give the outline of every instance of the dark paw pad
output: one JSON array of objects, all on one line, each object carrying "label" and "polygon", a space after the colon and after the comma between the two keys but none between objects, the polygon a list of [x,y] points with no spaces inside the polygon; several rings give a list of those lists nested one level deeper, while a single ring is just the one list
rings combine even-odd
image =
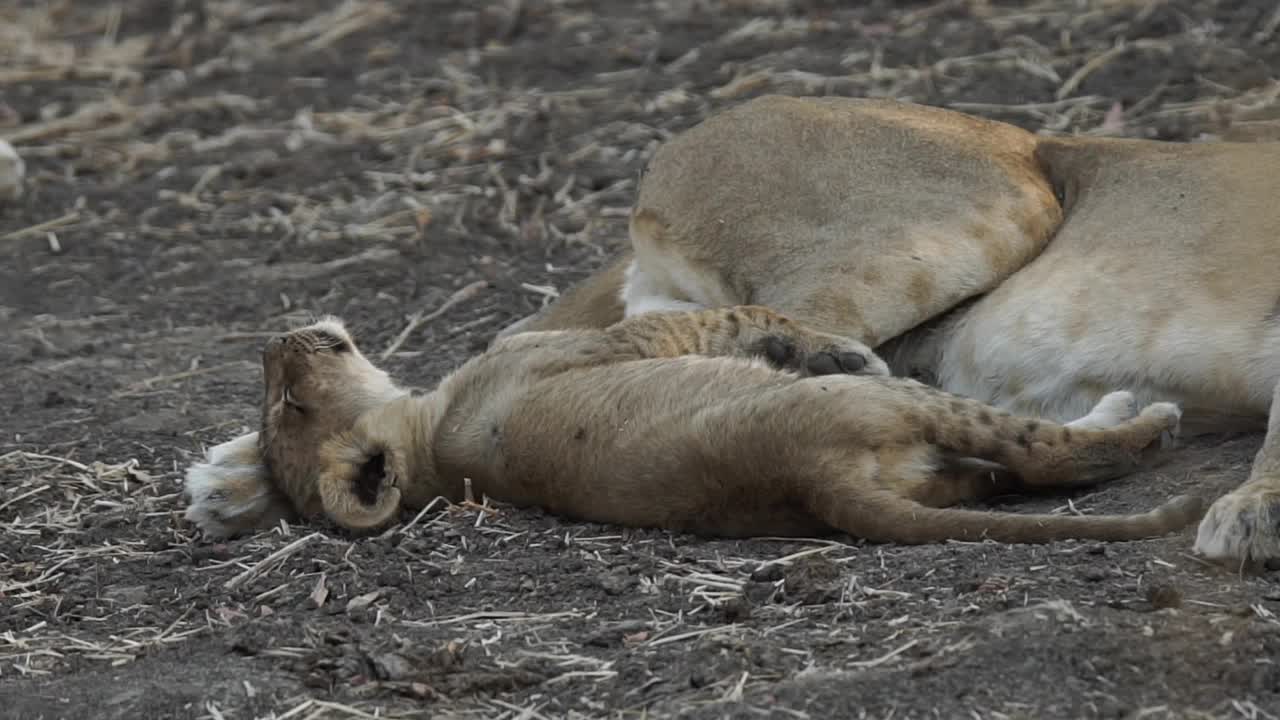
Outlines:
[{"label": "dark paw pad", "polygon": [[814,354],[807,359],[806,366],[809,373],[813,375],[854,374],[862,371],[868,365],[868,360],[862,353],[825,351]]},{"label": "dark paw pad", "polygon": [[799,350],[796,344],[789,338],[778,336],[768,336],[761,342],[761,350],[763,355],[774,368],[785,369],[793,367],[797,361]]}]

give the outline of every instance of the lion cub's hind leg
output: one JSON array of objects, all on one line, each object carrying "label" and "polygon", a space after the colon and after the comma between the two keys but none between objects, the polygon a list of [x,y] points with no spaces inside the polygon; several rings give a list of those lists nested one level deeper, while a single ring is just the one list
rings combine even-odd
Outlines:
[{"label": "lion cub's hind leg", "polygon": [[[867,386],[844,383],[827,396],[854,405],[875,403],[887,409],[869,427],[866,418],[841,414],[841,423],[851,438],[880,437],[871,447],[856,445],[829,458],[821,475],[800,486],[806,509],[831,526],[859,537],[877,541],[908,543],[990,539],[1003,542],[1034,543],[1073,538],[1112,541],[1133,540],[1164,535],[1194,522],[1202,514],[1202,503],[1196,497],[1178,497],[1149,512],[1132,515],[1100,516],[1033,515],[925,506],[910,495],[934,474],[946,468],[946,457],[975,458],[995,462],[1017,474],[1022,482],[1043,487],[1084,485],[1115,477],[1135,468],[1146,450],[1158,443],[1163,433],[1176,431],[1180,413],[1175,405],[1160,403],[1147,407],[1137,416],[1105,429],[1076,429],[1004,413],[983,404],[911,384],[888,384],[868,393]],[[1121,396],[1112,399],[1093,420],[1113,419],[1123,414]]]},{"label": "lion cub's hind leg", "polygon": [[1264,563],[1270,565],[1280,560],[1280,384],[1276,385],[1273,397],[1268,428],[1262,447],[1256,455],[1249,479],[1239,487],[1214,502],[1199,527],[1195,547],[1196,552],[1212,559],[1233,561],[1244,566]]},{"label": "lion cub's hind leg", "polygon": [[[969,457],[946,457],[938,471],[910,493],[912,499],[931,507],[945,507],[971,501],[986,500],[999,495],[1014,493],[1027,488],[1017,474],[996,463]],[[1138,416],[1139,409],[1133,393],[1118,391],[1104,396],[1087,415],[1065,424],[1065,428],[1098,430],[1115,427]]]},{"label": "lion cub's hind leg", "polygon": [[[977,456],[997,462],[1016,472],[1026,485],[1037,487],[1077,487],[1091,485],[1121,476],[1138,469],[1154,450],[1167,445],[1178,432],[1181,415],[1179,408],[1171,403],[1156,403],[1148,406],[1135,416],[1123,419],[1129,412],[1124,394],[1108,395],[1086,416],[1077,421],[1077,425],[1060,425],[1047,421],[1004,415],[997,416],[993,434],[973,433],[972,449]],[[979,422],[990,410],[984,407],[978,411]],[[965,436],[962,432],[954,445],[964,446]],[[951,452],[966,452],[962,447],[946,447]]]},{"label": "lion cub's hind leg", "polygon": [[188,505],[184,518],[198,526],[207,537],[223,538],[267,528],[293,516],[293,509],[287,498],[271,484],[267,468],[262,460],[258,444],[258,433],[253,432],[210,448],[204,461],[191,465],[185,476],[183,493]]}]

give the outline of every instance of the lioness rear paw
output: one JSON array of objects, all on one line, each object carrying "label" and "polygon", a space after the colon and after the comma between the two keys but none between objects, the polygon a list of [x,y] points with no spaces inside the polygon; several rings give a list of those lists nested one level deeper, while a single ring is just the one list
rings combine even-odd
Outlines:
[{"label": "lioness rear paw", "polygon": [[1137,416],[1139,409],[1136,398],[1130,391],[1116,391],[1107,394],[1097,402],[1087,415],[1067,424],[1070,427],[1078,427],[1088,429],[1105,429],[1115,427]]},{"label": "lioness rear paw", "polygon": [[270,527],[293,516],[292,508],[287,499],[274,488],[259,451],[255,432],[209,448],[204,461],[189,466],[184,479],[183,495],[188,505],[183,517],[198,527],[207,538],[223,538]]},{"label": "lioness rear paw", "polygon": [[1180,432],[1180,421],[1182,414],[1180,407],[1175,403],[1161,402],[1149,405],[1141,411],[1140,417],[1151,418],[1163,425],[1163,429],[1159,436],[1159,448],[1163,450],[1173,448],[1176,444],[1177,438]]},{"label": "lioness rear paw", "polygon": [[1252,566],[1263,564],[1270,566],[1280,561],[1280,488],[1249,484],[1236,489],[1214,502],[1200,524],[1194,548],[1196,552],[1210,559]]}]

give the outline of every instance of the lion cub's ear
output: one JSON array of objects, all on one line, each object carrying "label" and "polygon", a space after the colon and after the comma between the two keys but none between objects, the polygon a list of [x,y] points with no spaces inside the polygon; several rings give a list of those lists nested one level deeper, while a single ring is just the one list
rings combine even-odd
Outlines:
[{"label": "lion cub's ear", "polygon": [[397,515],[401,501],[400,484],[407,476],[403,455],[380,442],[374,441],[353,431],[339,436],[325,443],[320,452],[321,461],[318,478],[318,488],[325,514],[334,522],[343,527],[355,530],[371,529],[387,524]]}]

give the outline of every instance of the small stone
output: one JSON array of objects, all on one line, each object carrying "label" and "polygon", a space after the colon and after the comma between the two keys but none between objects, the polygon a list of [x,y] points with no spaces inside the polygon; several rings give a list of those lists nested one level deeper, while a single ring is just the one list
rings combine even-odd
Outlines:
[{"label": "small stone", "polygon": [[773,583],[749,582],[744,584],[742,593],[746,601],[754,606],[766,605],[772,603],[778,594],[778,589]]},{"label": "small stone", "polygon": [[627,575],[618,573],[604,575],[599,581],[601,586],[607,594],[615,596],[623,594],[630,589],[633,583],[633,579]]},{"label": "small stone", "polygon": [[1147,599],[1156,610],[1158,610],[1181,607],[1183,598],[1180,590],[1172,585],[1163,583],[1151,585],[1147,591]]},{"label": "small stone", "polygon": [[1101,582],[1107,579],[1108,575],[1107,571],[1102,568],[1087,568],[1082,574],[1082,579],[1088,582]]},{"label": "small stone", "polygon": [[0,201],[13,202],[22,197],[24,189],[25,163],[10,143],[4,140],[0,140]]},{"label": "small stone", "polygon": [[726,622],[733,623],[743,622],[749,619],[751,615],[751,600],[744,594],[740,594],[729,599],[722,604],[720,609]]},{"label": "small stone", "polygon": [[402,681],[416,674],[416,670],[413,664],[403,655],[396,653],[385,653],[372,658],[376,677],[381,680]]}]

